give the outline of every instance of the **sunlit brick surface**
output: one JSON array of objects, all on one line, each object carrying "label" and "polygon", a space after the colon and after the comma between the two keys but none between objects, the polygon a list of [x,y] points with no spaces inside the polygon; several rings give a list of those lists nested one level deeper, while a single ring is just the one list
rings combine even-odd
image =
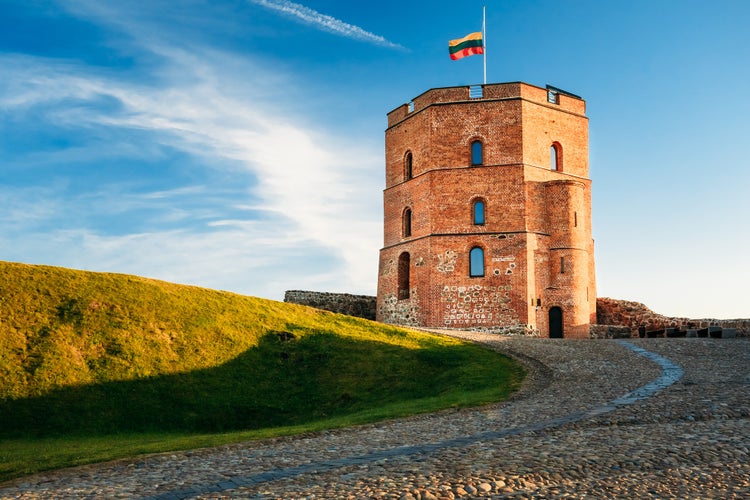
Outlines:
[{"label": "sunlit brick surface", "polygon": [[[550,309],[561,308],[564,337],[588,337],[590,323],[596,320],[596,294],[591,227],[591,182],[588,178],[588,123],[583,99],[559,92],[556,103],[549,103],[547,90],[522,83],[484,85],[482,98],[470,99],[468,86],[430,90],[389,113],[386,134],[386,188],[384,192],[384,246],[380,253],[377,318],[385,322],[444,328],[468,328],[509,329],[550,335]],[[484,276],[470,277],[469,251],[476,246],[484,250]],[[408,290],[398,290],[405,277],[399,281],[399,255],[409,253]],[[473,223],[472,208],[476,199],[485,202],[486,221],[481,226]],[[480,140],[483,146],[483,164],[472,166],[471,143]],[[552,170],[550,147],[558,145],[558,170]],[[407,235],[404,228],[404,210],[411,209],[411,232]],[[411,155],[411,179],[405,163]]]}]

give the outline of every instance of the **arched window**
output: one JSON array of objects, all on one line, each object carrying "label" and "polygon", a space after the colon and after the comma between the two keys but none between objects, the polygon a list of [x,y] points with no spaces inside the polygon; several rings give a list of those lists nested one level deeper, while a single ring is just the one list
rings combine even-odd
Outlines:
[{"label": "arched window", "polygon": [[406,208],[403,213],[402,236],[405,238],[410,237],[411,235],[412,217],[412,213],[410,208]]},{"label": "arched window", "polygon": [[470,252],[470,277],[484,277],[484,250],[480,247],[473,247]]},{"label": "arched window", "polygon": [[483,146],[482,141],[476,140],[471,143],[471,162],[472,166],[483,165]]},{"label": "arched window", "polygon": [[398,299],[400,300],[409,298],[410,280],[410,256],[408,252],[404,252],[399,256],[398,265]]},{"label": "arched window", "polygon": [[476,225],[485,225],[485,202],[480,199],[476,199],[473,204],[472,214],[473,224]]},{"label": "arched window", "polygon": [[410,180],[413,176],[413,158],[412,154],[409,150],[405,155],[404,164],[404,180]]},{"label": "arched window", "polygon": [[550,146],[550,166],[551,170],[556,171],[562,171],[562,147],[557,141]]}]

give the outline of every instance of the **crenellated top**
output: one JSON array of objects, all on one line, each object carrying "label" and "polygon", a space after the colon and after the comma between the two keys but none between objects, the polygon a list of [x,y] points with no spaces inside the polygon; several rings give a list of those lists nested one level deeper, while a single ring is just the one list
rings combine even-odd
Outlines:
[{"label": "crenellated top", "polygon": [[586,108],[585,101],[580,97],[549,85],[543,88],[521,82],[511,82],[480,85],[437,88],[428,90],[415,98],[409,103],[405,103],[388,113],[388,127],[393,126],[412,114],[420,111],[432,105],[470,101],[481,101],[505,99],[521,99],[553,107],[575,114],[585,116]]}]

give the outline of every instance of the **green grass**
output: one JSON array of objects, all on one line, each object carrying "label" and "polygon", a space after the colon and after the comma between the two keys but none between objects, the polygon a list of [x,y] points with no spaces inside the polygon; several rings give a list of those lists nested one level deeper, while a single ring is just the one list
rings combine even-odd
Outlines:
[{"label": "green grass", "polygon": [[504,399],[516,389],[523,377],[522,368],[503,356],[471,344],[295,305],[135,277],[0,262],[0,481],[43,470],[155,452],[172,451],[364,423],[450,407],[475,405]]}]

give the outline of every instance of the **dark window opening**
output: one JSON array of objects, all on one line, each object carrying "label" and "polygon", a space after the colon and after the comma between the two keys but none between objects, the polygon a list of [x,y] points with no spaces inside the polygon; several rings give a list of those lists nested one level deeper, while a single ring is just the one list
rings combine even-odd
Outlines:
[{"label": "dark window opening", "polygon": [[403,224],[402,233],[404,238],[410,237],[412,232],[412,214],[411,209],[407,208],[404,212],[403,217]]},{"label": "dark window opening", "polygon": [[404,162],[404,176],[405,180],[410,180],[413,176],[413,158],[411,152],[407,152]]},{"label": "dark window opening", "polygon": [[399,256],[398,267],[398,299],[400,300],[409,298],[410,294],[410,256],[408,252],[404,252]]},{"label": "dark window opening", "polygon": [[560,273],[565,273],[566,270],[565,265],[565,257],[560,257]]}]

